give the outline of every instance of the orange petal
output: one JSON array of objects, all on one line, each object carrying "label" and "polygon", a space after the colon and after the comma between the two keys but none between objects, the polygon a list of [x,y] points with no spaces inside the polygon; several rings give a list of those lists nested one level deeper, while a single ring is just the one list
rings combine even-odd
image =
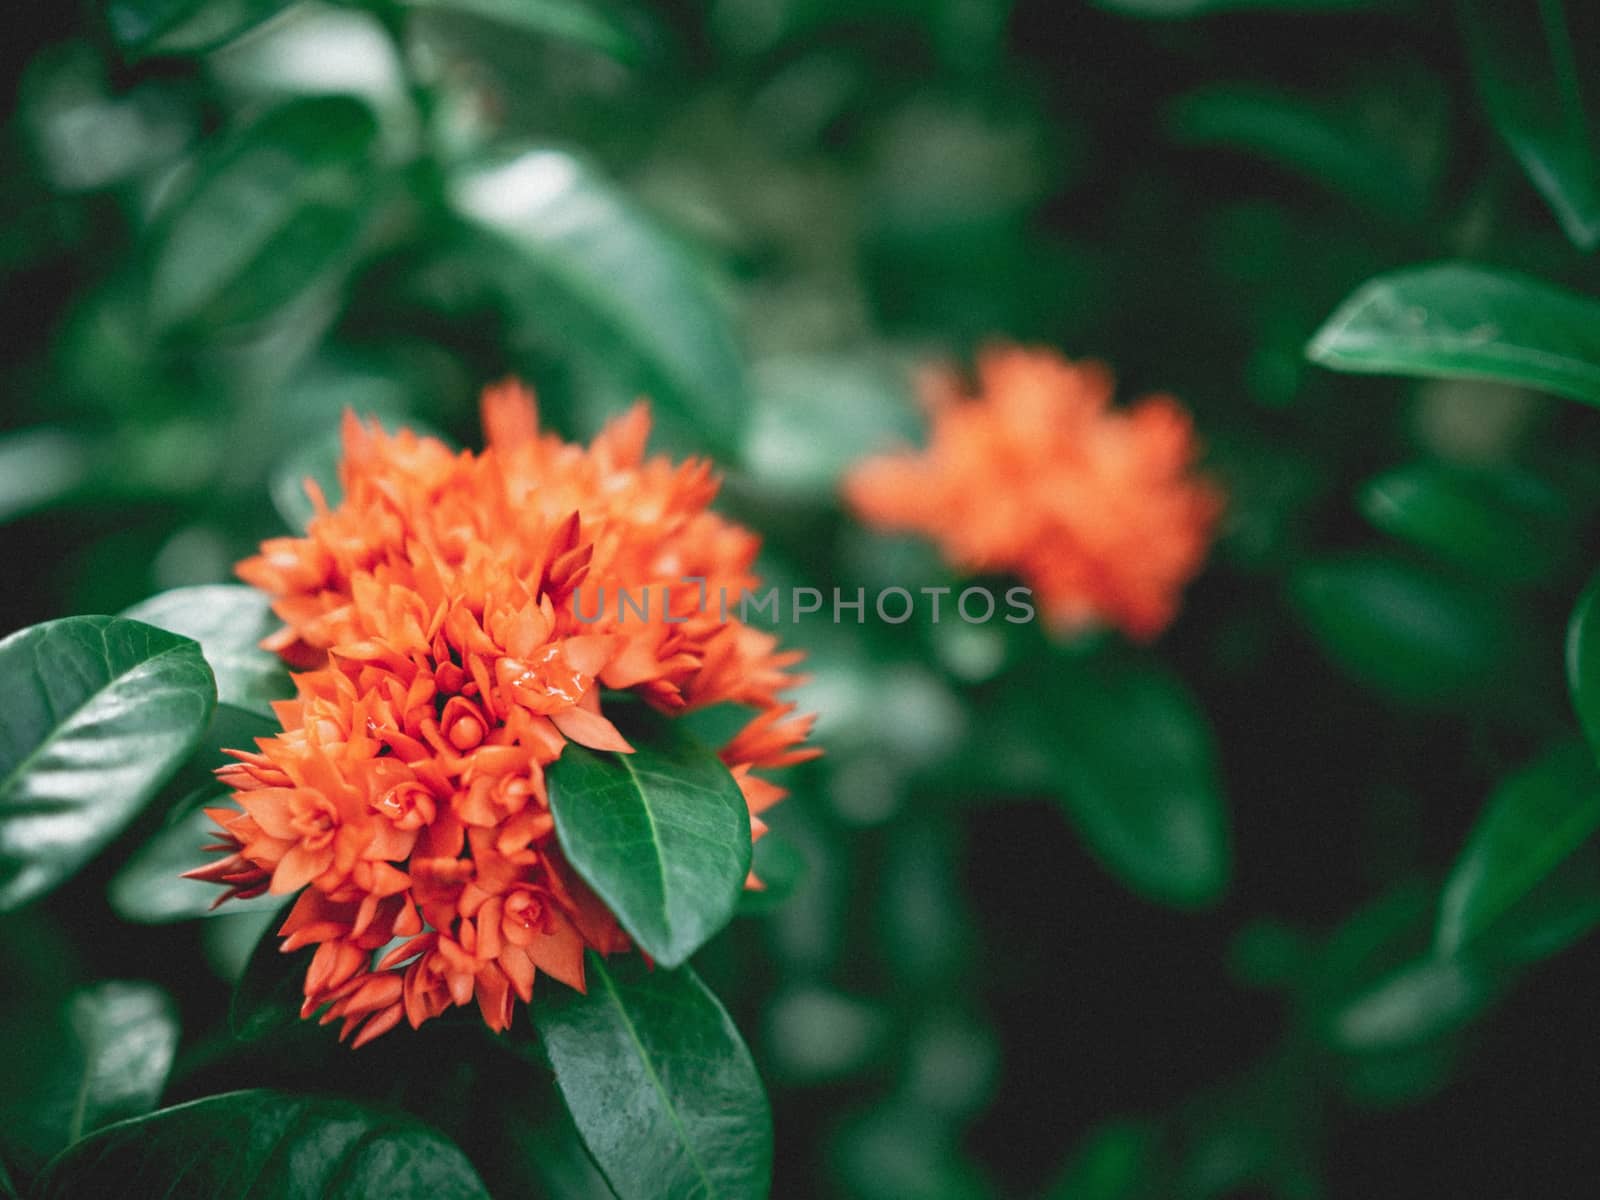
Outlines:
[{"label": "orange petal", "polygon": [[331,848],[315,852],[309,851],[302,845],[297,844],[289,850],[279,862],[274,872],[269,890],[274,894],[288,894],[296,891],[308,884],[332,865],[333,855]]},{"label": "orange petal", "polygon": [[584,943],[574,927],[559,915],[554,922],[555,927],[549,935],[534,937],[524,950],[537,968],[580,991],[584,990],[583,954]]},{"label": "orange petal", "polygon": [[549,719],[567,738],[590,749],[632,753],[633,749],[611,722],[605,717],[576,708],[571,708],[550,715]]},{"label": "orange petal", "polygon": [[537,436],[537,404],[534,394],[517,380],[508,379],[485,389],[480,404],[482,421],[488,446],[503,450],[533,441]]}]

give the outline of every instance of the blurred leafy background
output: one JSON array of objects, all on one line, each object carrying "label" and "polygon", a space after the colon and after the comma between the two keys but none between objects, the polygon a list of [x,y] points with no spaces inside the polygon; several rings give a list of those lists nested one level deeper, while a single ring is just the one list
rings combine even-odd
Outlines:
[{"label": "blurred leafy background", "polygon": [[[766,871],[796,876],[793,896],[739,922],[696,960],[751,1042],[775,1107],[775,1195],[865,1197],[1581,1196],[1593,1188],[1600,967],[1596,787],[1580,724],[1598,721],[1580,620],[1567,695],[1562,640],[1594,560],[1600,469],[1599,382],[1600,84],[1600,7],[1554,0],[675,0],[97,1],[32,9],[6,41],[0,447],[0,631],[71,613],[115,613],[158,590],[230,579],[231,564],[297,516],[299,478],[327,475],[343,407],[475,443],[477,389],[511,373],[536,385],[547,424],[578,437],[640,393],[654,397],[666,449],[712,453],[727,472],[723,506],[765,533],[770,579],[828,589],[948,582],[926,547],[867,535],[838,510],[839,472],[862,453],[917,436],[911,371],[1004,336],[1114,363],[1127,391],[1172,390],[1192,408],[1232,504],[1223,539],[1179,622],[1151,653],[960,622],[786,627],[810,651],[824,760],[797,770]],[[129,925],[111,916],[106,886],[161,821],[155,810],[65,889],[2,920],[8,1034],[52,1048],[113,978],[155,981],[119,1002],[183,1034],[165,1101],[274,1080],[273,1052],[231,1048],[222,1014],[262,918]],[[497,1195],[604,1193],[540,1090],[483,1116],[490,1080],[462,1077],[447,1033],[411,1045],[468,1134],[454,1129]],[[310,1047],[326,1087],[406,1101],[416,1081]],[[51,1148],[16,1115],[42,1102],[13,1088],[0,1162],[25,1177]]]}]

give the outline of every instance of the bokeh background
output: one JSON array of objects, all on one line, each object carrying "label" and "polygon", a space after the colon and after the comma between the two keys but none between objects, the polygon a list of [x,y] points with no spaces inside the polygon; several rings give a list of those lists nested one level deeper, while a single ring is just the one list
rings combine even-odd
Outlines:
[{"label": "bokeh background", "polygon": [[[339,5],[248,0],[108,0],[15,12],[1,55],[9,85],[0,177],[0,633],[63,614],[117,612],[157,590],[220,580],[294,511],[305,474],[326,476],[345,407],[476,445],[478,389],[513,374],[537,388],[546,425],[578,438],[641,393],[654,398],[664,450],[713,454],[725,472],[723,508],[763,532],[770,580],[825,589],[949,582],[930,548],[865,532],[838,505],[840,472],[866,452],[918,439],[914,371],[1005,338],[1113,363],[1125,395],[1170,390],[1189,406],[1231,504],[1216,551],[1175,626],[1143,656],[1182,681],[1209,731],[1229,835],[1215,895],[1162,896],[1164,863],[1110,864],[1092,853],[1052,781],[1062,720],[1101,730],[1108,805],[1142,742],[1169,734],[1055,690],[1086,665],[1131,654],[1109,637],[1052,646],[1037,627],[807,622],[783,633],[810,651],[822,760],[791,772],[794,794],[770,821],[799,864],[793,897],[740,921],[696,960],[753,1045],[777,1118],[776,1195],[788,1197],[1575,1197],[1593,1194],[1600,984],[1600,861],[1588,846],[1567,865],[1559,903],[1513,952],[1444,966],[1429,956],[1440,885],[1495,784],[1575,725],[1561,672],[1565,621],[1595,559],[1600,422],[1583,406],[1499,382],[1341,375],[1307,360],[1306,344],[1349,293],[1383,271],[1452,258],[1600,293],[1583,213],[1551,207],[1500,132],[1508,97],[1555,91],[1598,120],[1600,9],[1588,4],[1340,0],[373,0]],[[107,907],[106,883],[160,819],[152,814],[65,890],[0,922],[9,1039],[85,978],[155,979],[176,997],[185,1033],[168,1098],[273,1081],[282,1064],[227,1051],[221,1015],[261,918],[132,926]],[[410,1044],[432,1078],[496,1195],[604,1195],[603,1185],[538,1095],[501,1127],[477,1116],[492,1085],[456,1075],[442,1034]],[[1444,562],[1392,535],[1394,496],[1468,477],[1491,498],[1463,522],[1476,552]],[[385,1075],[322,1058],[322,1086],[362,1089]]]}]

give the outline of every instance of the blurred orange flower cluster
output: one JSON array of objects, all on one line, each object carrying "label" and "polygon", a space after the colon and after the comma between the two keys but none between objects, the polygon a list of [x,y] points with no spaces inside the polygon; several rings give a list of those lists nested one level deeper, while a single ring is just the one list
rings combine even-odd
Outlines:
[{"label": "blurred orange flower cluster", "polygon": [[1193,470],[1199,452],[1188,415],[1171,396],[1146,396],[1125,410],[1112,409],[1113,378],[1101,363],[1072,363],[1050,351],[996,346],[979,355],[977,395],[964,397],[959,379],[945,372],[929,376],[923,392],[933,428],[925,451],[882,456],[860,463],[845,481],[845,497],[863,521],[886,530],[915,531],[934,539],[952,566],[968,573],[1012,571],[1033,588],[1050,623],[1065,631],[1109,623],[1140,641],[1160,634],[1177,613],[1182,588],[1202,565],[1224,504],[1220,490]]},{"label": "blurred orange flower cluster", "polygon": [[[651,417],[643,404],[611,423],[586,449],[539,432],[533,396],[512,382],[488,390],[481,404],[489,447],[477,455],[404,430],[393,436],[346,415],[341,500],[333,509],[309,481],[316,512],[304,537],[271,539],[238,573],[270,594],[285,627],[266,644],[299,667],[296,698],[275,706],[284,730],[220,771],[239,807],[207,810],[223,832],[224,857],[193,874],[229,887],[228,896],[303,891],[280,930],[285,952],[316,943],[305,981],[302,1015],[340,1021],[359,1046],[407,1019],[412,1026],[475,998],[490,1028],[507,1028],[515,999],[528,1000],[538,970],[581,990],[585,946],[607,954],[630,945],[613,916],[561,857],[543,774],[569,741],[603,751],[632,750],[602,709],[602,688],[630,692],[668,715],[727,701],[758,712],[720,752],[746,797],[756,837],[765,829],[757,817],[785,793],[755,772],[803,760],[811,720],[778,700],[800,655],[702,601],[707,590],[751,588],[758,538],[707,510],[718,486],[707,462],[644,458]],[[651,617],[589,610],[588,592],[600,588],[669,597]],[[581,621],[573,593],[586,591]]]}]

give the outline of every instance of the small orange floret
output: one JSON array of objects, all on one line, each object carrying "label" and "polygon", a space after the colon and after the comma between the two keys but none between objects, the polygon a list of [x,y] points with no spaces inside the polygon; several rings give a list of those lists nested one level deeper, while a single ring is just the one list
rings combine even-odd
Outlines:
[{"label": "small orange floret", "polygon": [[[805,759],[810,724],[778,696],[799,680],[787,670],[799,657],[699,597],[753,587],[758,539],[707,510],[718,486],[707,462],[644,458],[650,418],[643,404],[610,424],[587,449],[539,432],[533,395],[513,382],[486,391],[482,406],[488,449],[455,453],[437,440],[345,418],[341,503],[330,509],[320,496],[305,537],[271,539],[237,571],[268,594],[285,626],[263,643],[299,667],[295,699],[275,706],[284,730],[219,771],[239,807],[207,810],[222,832],[217,861],[191,874],[227,887],[225,897],[300,893],[280,931],[285,952],[314,945],[301,1015],[339,1021],[358,1046],[407,1020],[412,1026],[474,999],[490,1028],[506,1029],[516,1000],[528,1001],[538,970],[581,990],[585,947],[607,954],[630,948],[614,917],[561,858],[543,774],[569,741],[622,754],[633,750],[602,710],[602,689],[628,690],[667,715],[728,701],[756,711],[721,753],[755,815],[784,795],[757,772]],[[651,598],[649,618],[617,601],[619,592]]]},{"label": "small orange floret", "polygon": [[1109,623],[1139,641],[1155,637],[1174,619],[1183,587],[1202,565],[1224,504],[1220,489],[1194,471],[1198,450],[1189,416],[1170,396],[1149,396],[1120,411],[1111,407],[1114,380],[1102,364],[1069,362],[1051,351],[994,346],[979,355],[977,395],[965,397],[953,375],[930,376],[924,391],[932,429],[926,450],[872,458],[856,466],[844,483],[846,500],[864,522],[882,529],[923,533],[935,541],[952,566],[969,573],[1012,571],[1033,589],[1048,621],[1063,631]]}]

